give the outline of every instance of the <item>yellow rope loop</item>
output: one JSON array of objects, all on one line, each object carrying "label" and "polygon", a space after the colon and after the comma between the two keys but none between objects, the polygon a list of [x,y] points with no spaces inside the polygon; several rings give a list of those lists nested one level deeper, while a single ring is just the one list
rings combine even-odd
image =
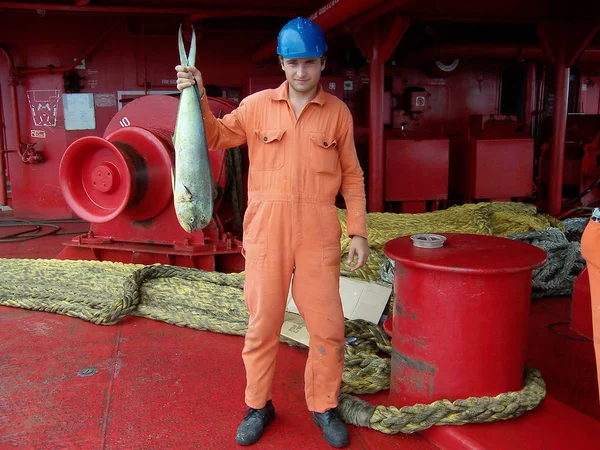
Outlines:
[{"label": "yellow rope loop", "polygon": [[555,222],[548,220],[548,216],[540,215],[529,215],[511,211],[498,211],[493,213],[492,218],[494,225],[494,233],[498,236],[507,236],[513,234],[524,233],[532,231],[539,231],[549,227],[553,227]]},{"label": "yellow rope loop", "polygon": [[342,386],[340,392],[345,393],[366,394],[370,394],[389,389],[390,373],[390,366],[387,361],[370,353],[350,354],[346,352],[345,357],[344,370],[342,376]]},{"label": "yellow rope loop", "polygon": [[144,284],[150,280],[157,278],[176,278],[194,281],[202,281],[221,286],[230,286],[243,289],[243,278],[238,275],[229,276],[218,272],[210,272],[202,270],[196,270],[192,271],[187,268],[154,264],[149,266],[143,267],[132,274],[124,283],[124,294],[122,298],[116,301],[113,305],[113,309],[105,319],[103,323],[108,325],[116,323],[137,309],[139,303],[141,298],[141,289]]},{"label": "yellow rope loop", "polygon": [[[150,266],[94,261],[2,259],[0,263],[0,304],[67,315],[103,325],[114,324],[129,314],[196,329],[244,336],[247,328],[248,315],[243,296],[243,274],[225,274],[178,267],[156,265]],[[373,393],[389,389],[390,375],[390,359],[378,357],[377,352],[391,353],[391,342],[380,326],[361,320],[346,321],[347,335],[357,337],[357,342],[346,346],[341,392],[345,404],[355,405],[361,412],[353,416],[368,420],[363,426],[370,426],[385,433],[413,432],[435,424],[453,424],[500,420],[516,416],[536,407],[545,395],[545,385],[538,371],[530,371],[522,392],[502,394],[485,407],[485,398],[437,402],[428,408],[421,405],[396,410],[392,407],[374,407],[359,399],[354,401],[350,393],[360,394]],[[281,338],[292,345],[299,345],[287,339]],[[480,206],[473,210],[481,211]]]},{"label": "yellow rope loop", "polygon": [[[388,241],[401,236],[423,233],[467,233],[502,236],[525,231],[536,231],[549,227],[565,228],[559,221],[544,214],[538,213],[534,205],[512,202],[484,203],[453,206],[447,209],[425,213],[413,214],[371,213],[367,214],[367,233],[370,247],[376,252],[382,252],[384,246]],[[342,229],[341,246],[343,254],[347,254],[350,242],[347,232],[346,221],[346,210],[338,209],[338,217]]]},{"label": "yellow rope loop", "polygon": [[351,344],[346,346],[345,353],[354,355],[367,353],[370,354],[375,354],[378,349],[375,343],[368,339],[363,338],[356,341]]},{"label": "yellow rope loop", "polygon": [[[33,259],[4,259],[0,272],[0,304],[49,312],[80,318],[95,324],[106,324],[107,319],[122,302],[122,286],[125,279],[138,268],[143,266],[139,265],[94,261],[80,261]],[[82,266],[85,277],[82,278]],[[81,289],[84,282],[85,288]],[[86,295],[81,294],[85,291]]]},{"label": "yellow rope loop", "polygon": [[[371,353],[376,353],[377,349],[391,355],[391,341],[389,337],[385,332],[382,327],[362,319],[346,320],[346,337],[356,337],[360,343],[364,342],[370,344],[364,348],[368,347],[371,351]],[[348,351],[361,345],[351,344],[353,345],[347,346]],[[358,349],[353,352],[358,354]]]},{"label": "yellow rope loop", "polygon": [[243,282],[243,277],[237,274],[221,274],[193,269],[177,268],[163,270],[161,275],[171,275],[170,278],[158,278],[146,281],[141,288],[142,300],[133,315],[155,319],[181,326],[185,326],[196,329],[236,335],[244,335],[247,329],[248,313],[245,307],[242,288]]},{"label": "yellow rope loop", "polygon": [[140,276],[142,283],[150,279],[157,278],[169,278],[174,277],[194,281],[203,281],[220,286],[231,286],[242,290],[244,286],[244,278],[243,274],[235,273],[229,274],[213,271],[207,271],[199,269],[191,270],[188,268],[177,266],[170,266],[155,264],[142,269],[143,274]]},{"label": "yellow rope loop", "polygon": [[538,406],[545,397],[546,393],[545,384],[538,369],[526,368],[524,386],[522,391],[503,393],[493,397],[486,397],[462,399],[451,402],[447,400],[439,400],[428,405],[422,404],[411,406],[406,406],[399,409],[393,406],[377,406],[369,422],[369,427],[387,434],[404,433],[413,433],[430,427],[434,425],[460,425],[468,423],[477,423],[492,422],[516,418]]},{"label": "yellow rope loop", "polygon": [[390,367],[389,360],[377,356],[377,351],[391,352],[391,341],[382,328],[365,320],[346,320],[346,336],[358,339],[345,347],[345,360],[341,392],[359,394],[374,393],[389,389]]},{"label": "yellow rope loop", "polygon": [[346,261],[351,240],[347,234],[346,220],[347,210],[338,209],[338,217],[342,230],[340,242],[342,251],[341,268],[342,275],[367,281],[374,281],[380,279],[380,267],[387,259],[382,250],[386,243],[398,237],[422,233],[468,233],[485,235],[504,236],[541,230],[551,227],[564,229],[564,225],[558,220],[545,214],[539,213],[534,205],[509,202],[487,203],[482,203],[453,206],[448,209],[425,213],[413,214],[371,213],[367,214],[367,232],[371,253],[365,266],[353,272],[349,270]]},{"label": "yellow rope loop", "polygon": [[346,262],[347,254],[342,255],[341,268],[341,275],[351,278],[355,278],[367,281],[374,281],[380,279],[380,271],[381,263],[384,261],[385,255],[372,251],[365,265],[361,268],[351,272]]},{"label": "yellow rope loop", "polygon": [[[354,320],[347,320],[345,323],[346,332],[346,336],[367,339],[371,339],[374,335],[372,328],[374,328],[377,326],[365,320],[361,319],[356,319]],[[373,327],[370,326],[373,325]]]},{"label": "yellow rope loop", "polygon": [[[346,321],[346,334],[357,338],[363,351],[352,346],[346,346],[345,362],[340,393],[340,411],[344,420],[355,425],[366,426],[386,434],[403,433],[413,433],[437,425],[459,425],[469,423],[491,422],[515,418],[538,406],[545,396],[545,384],[538,369],[526,368],[524,387],[521,391],[504,393],[494,397],[470,398],[453,401],[440,400],[428,405],[418,405],[402,407],[399,411],[396,407],[376,406],[373,410],[369,404],[353,397],[349,394],[370,394],[389,389],[391,371],[389,359],[377,357],[375,348],[387,352],[391,352],[391,341],[380,327],[363,320]],[[365,410],[373,412],[367,423],[356,417],[366,417]]]}]

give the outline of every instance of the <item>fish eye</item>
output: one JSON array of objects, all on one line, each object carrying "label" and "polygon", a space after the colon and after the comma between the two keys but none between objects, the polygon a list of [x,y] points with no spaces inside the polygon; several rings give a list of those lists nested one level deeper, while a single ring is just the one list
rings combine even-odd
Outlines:
[{"label": "fish eye", "polygon": [[194,217],[190,217],[189,219],[189,223],[194,223],[194,219],[195,221]]}]

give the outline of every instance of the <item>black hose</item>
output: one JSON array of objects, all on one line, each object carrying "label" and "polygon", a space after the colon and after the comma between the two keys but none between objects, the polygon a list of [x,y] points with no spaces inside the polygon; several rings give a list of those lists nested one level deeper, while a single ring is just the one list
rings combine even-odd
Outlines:
[{"label": "black hose", "polygon": [[570,200],[569,200],[562,205],[562,209],[566,208],[565,207],[577,202],[578,201],[584,196],[591,192],[592,190],[600,184],[600,178],[598,178],[589,186],[583,191],[574,198]]},{"label": "black hose", "polygon": [[[59,235],[82,234],[87,233],[88,230],[77,231],[59,232],[61,227],[53,223],[87,223],[80,219],[51,219],[43,221],[16,220],[0,221],[0,228],[18,227],[29,226],[33,227],[22,231],[2,236],[0,236],[0,243],[7,243],[22,242],[47,236],[54,235]],[[38,233],[43,227],[52,228],[49,231]]]},{"label": "black hose", "polygon": [[227,181],[226,190],[230,193],[232,206],[233,217],[233,221],[236,227],[241,228],[243,221],[243,188],[242,165],[242,159],[240,147],[235,147],[227,150],[225,159],[226,163]]}]

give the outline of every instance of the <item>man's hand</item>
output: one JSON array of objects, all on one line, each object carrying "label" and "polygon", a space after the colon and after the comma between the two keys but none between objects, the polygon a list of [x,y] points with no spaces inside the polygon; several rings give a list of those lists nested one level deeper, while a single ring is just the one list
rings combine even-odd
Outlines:
[{"label": "man's hand", "polygon": [[[370,251],[367,239],[361,236],[353,236],[349,248],[349,253],[348,257],[347,262],[351,271],[354,271],[364,266],[367,261]],[[355,256],[357,257],[357,261],[354,263]]]},{"label": "man's hand", "polygon": [[197,83],[199,95],[202,96],[204,92],[203,80],[200,72],[197,68],[193,67],[188,67],[180,65],[176,65],[175,69],[177,73],[177,89],[180,91]]}]

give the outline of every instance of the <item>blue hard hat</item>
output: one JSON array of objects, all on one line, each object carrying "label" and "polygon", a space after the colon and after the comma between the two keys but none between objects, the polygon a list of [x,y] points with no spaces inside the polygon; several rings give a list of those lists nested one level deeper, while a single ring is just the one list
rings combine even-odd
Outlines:
[{"label": "blue hard hat", "polygon": [[277,54],[287,58],[310,58],[321,57],[327,50],[327,46],[324,34],[318,25],[314,22],[305,18],[299,17],[288,22],[280,31],[278,38]]}]

